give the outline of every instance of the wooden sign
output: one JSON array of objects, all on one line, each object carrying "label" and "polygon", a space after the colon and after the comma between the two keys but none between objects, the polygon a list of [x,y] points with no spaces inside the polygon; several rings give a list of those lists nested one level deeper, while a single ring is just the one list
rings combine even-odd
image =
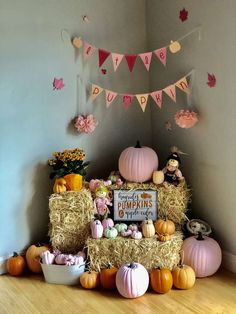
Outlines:
[{"label": "wooden sign", "polygon": [[156,220],[157,218],[157,213],[158,209],[157,200],[157,191],[151,190],[113,190],[113,208],[112,217],[114,221],[124,221],[129,222],[133,221],[136,222],[144,220],[147,216],[149,219]]}]

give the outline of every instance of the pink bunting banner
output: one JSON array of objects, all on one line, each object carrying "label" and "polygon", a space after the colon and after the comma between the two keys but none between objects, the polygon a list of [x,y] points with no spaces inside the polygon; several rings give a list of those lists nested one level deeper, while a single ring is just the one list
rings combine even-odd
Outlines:
[{"label": "pink bunting banner", "polygon": [[145,112],[146,107],[149,95],[148,93],[146,94],[140,94],[136,95],[136,97],[143,112]]},{"label": "pink bunting banner", "polygon": [[106,107],[108,108],[114,100],[116,98],[117,94],[117,93],[114,92],[109,90],[105,90],[106,98]]},{"label": "pink bunting banner", "polygon": [[86,60],[97,50],[97,48],[93,46],[86,42],[84,42],[83,45],[83,59]]},{"label": "pink bunting banner", "polygon": [[129,54],[125,55],[126,60],[128,65],[129,71],[132,72],[137,58],[137,55],[127,55]]},{"label": "pink bunting banner", "polygon": [[132,102],[134,95],[127,94],[123,94],[125,95],[122,95],[123,107],[124,105],[125,110],[128,110]]},{"label": "pink bunting banner", "polygon": [[92,101],[96,99],[95,98],[103,91],[103,88],[100,87],[100,86],[92,84],[91,97]]},{"label": "pink bunting banner", "polygon": [[152,56],[152,52],[148,52],[146,53],[139,54],[139,56],[143,62],[148,72],[150,67]]},{"label": "pink bunting banner", "polygon": [[166,47],[161,48],[157,49],[154,52],[155,54],[165,67],[166,65],[166,59],[167,51]]},{"label": "pink bunting banner", "polygon": [[185,77],[181,79],[175,83],[175,86],[182,90],[184,92],[188,94],[191,92],[190,87],[189,89],[188,83],[186,77]]},{"label": "pink bunting banner", "polygon": [[153,99],[159,108],[161,108],[162,104],[162,90],[158,90],[160,91],[155,91],[150,94]]},{"label": "pink bunting banner", "polygon": [[169,86],[162,90],[175,102],[176,102],[176,89],[174,84]]},{"label": "pink bunting banner", "polygon": [[120,64],[124,56],[123,54],[114,53],[110,54],[112,55],[112,58],[114,71],[116,71]]},{"label": "pink bunting banner", "polygon": [[102,65],[108,57],[110,54],[110,52],[100,49],[98,50],[99,60],[99,67],[103,66]]}]

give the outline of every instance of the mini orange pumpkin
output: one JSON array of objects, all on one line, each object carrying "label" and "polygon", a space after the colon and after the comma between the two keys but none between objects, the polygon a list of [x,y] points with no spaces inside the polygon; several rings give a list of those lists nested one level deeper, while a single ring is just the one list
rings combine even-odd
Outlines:
[{"label": "mini orange pumpkin", "polygon": [[101,286],[106,289],[115,289],[116,287],[116,274],[118,270],[118,269],[110,264],[108,264],[108,267],[101,270],[100,275]]},{"label": "mini orange pumpkin", "polygon": [[40,263],[40,254],[45,251],[49,249],[49,246],[45,245],[41,245],[39,242],[38,244],[29,246],[26,252],[26,259],[28,267],[33,273],[41,273],[42,271]]},{"label": "mini orange pumpkin", "polygon": [[53,188],[53,192],[56,193],[61,193],[66,191],[67,190],[66,187],[66,180],[63,178],[58,178],[57,180],[56,178]]},{"label": "mini orange pumpkin", "polygon": [[163,220],[164,219],[158,219],[155,223],[155,229],[157,233],[161,234],[165,234],[172,235],[175,231],[175,225],[173,221],[167,219]]},{"label": "mini orange pumpkin", "polygon": [[189,289],[194,286],[196,277],[194,271],[190,266],[181,264],[175,267],[172,272],[173,279],[173,283],[176,288],[181,289]]},{"label": "mini orange pumpkin", "polygon": [[81,190],[82,186],[82,182],[83,178],[80,174],[75,174],[71,173],[73,174],[68,174],[63,177],[65,179],[66,183],[66,189],[69,191],[77,191]]},{"label": "mini orange pumpkin", "polygon": [[100,274],[98,272],[94,271],[85,271],[80,277],[80,283],[83,288],[88,289],[94,289],[99,286],[100,282]]},{"label": "mini orange pumpkin", "polygon": [[164,242],[169,241],[171,238],[171,236],[167,234],[159,234],[157,238],[159,241]]},{"label": "mini orange pumpkin", "polygon": [[26,267],[26,262],[24,257],[19,255],[15,252],[14,252],[12,257],[11,257],[7,260],[7,264],[6,265],[8,273],[13,276],[18,276],[22,274],[25,271]]},{"label": "mini orange pumpkin", "polygon": [[156,268],[152,270],[150,274],[150,282],[151,286],[154,291],[162,294],[166,293],[172,288],[173,282],[173,278],[171,272],[168,268]]}]

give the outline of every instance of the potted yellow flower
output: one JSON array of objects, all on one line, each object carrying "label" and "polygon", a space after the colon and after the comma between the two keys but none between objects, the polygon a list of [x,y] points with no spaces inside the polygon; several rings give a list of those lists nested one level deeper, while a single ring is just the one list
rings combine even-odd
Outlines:
[{"label": "potted yellow flower", "polygon": [[48,164],[52,167],[53,170],[50,176],[51,179],[57,177],[53,188],[54,193],[59,193],[67,191],[79,191],[82,187],[82,179],[86,174],[86,170],[90,162],[84,162],[85,154],[83,150],[78,148],[73,149],[68,149],[61,152],[53,152],[53,158],[48,160]]}]

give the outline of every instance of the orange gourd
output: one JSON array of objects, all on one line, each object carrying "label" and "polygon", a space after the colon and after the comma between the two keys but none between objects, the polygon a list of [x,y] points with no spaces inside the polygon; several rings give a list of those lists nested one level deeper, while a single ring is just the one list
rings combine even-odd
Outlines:
[{"label": "orange gourd", "polygon": [[7,260],[7,264],[6,265],[8,273],[13,276],[18,276],[22,274],[25,271],[26,267],[26,262],[24,257],[19,255],[15,252],[14,252],[12,257],[11,257]]},{"label": "orange gourd", "polygon": [[155,222],[155,229],[158,234],[165,234],[172,235],[175,231],[175,225],[173,221],[166,219],[167,220],[159,219]]},{"label": "orange gourd", "polygon": [[81,190],[82,186],[82,182],[83,178],[80,174],[75,174],[71,173],[73,174],[68,174],[63,177],[65,179],[66,183],[66,189],[69,191],[77,191]]},{"label": "orange gourd", "polygon": [[88,289],[94,289],[99,286],[100,282],[100,274],[98,272],[94,271],[86,271],[88,272],[84,272],[80,277],[80,283],[83,288]]},{"label": "orange gourd", "polygon": [[152,288],[155,292],[163,294],[166,293],[171,289],[173,284],[173,280],[172,275],[170,270],[166,268],[155,268],[157,269],[153,269],[150,274],[150,283]]},{"label": "orange gourd", "polygon": [[32,273],[41,273],[42,271],[40,263],[40,254],[45,251],[49,249],[49,246],[45,245],[41,245],[39,242],[38,244],[29,246],[26,252],[26,260],[28,267]]},{"label": "orange gourd", "polygon": [[172,272],[173,279],[173,283],[176,288],[181,289],[189,289],[194,286],[195,282],[195,278],[196,278],[194,270],[190,267],[190,266],[181,264],[175,267]]},{"label": "orange gourd", "polygon": [[61,193],[66,191],[67,190],[66,187],[66,180],[63,178],[58,178],[57,180],[56,178],[53,188],[53,192],[56,193]]},{"label": "orange gourd", "polygon": [[110,264],[109,263],[108,267],[101,270],[100,275],[101,286],[106,289],[115,289],[116,287],[116,274],[118,270],[118,269]]},{"label": "orange gourd", "polygon": [[167,234],[159,234],[157,238],[160,242],[165,242],[170,240],[171,238],[171,236]]}]

